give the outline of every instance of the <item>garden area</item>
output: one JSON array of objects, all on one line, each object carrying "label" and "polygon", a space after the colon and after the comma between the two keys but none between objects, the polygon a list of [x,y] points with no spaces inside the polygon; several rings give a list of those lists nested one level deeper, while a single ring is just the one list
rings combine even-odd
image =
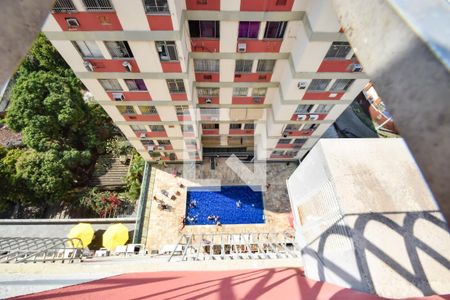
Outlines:
[{"label": "garden area", "polygon": [[[93,100],[82,96],[86,89],[45,36],[40,33],[13,78],[14,83],[7,112],[1,123],[9,129],[22,135],[22,145],[7,148],[0,146],[0,218],[59,218],[110,217],[132,214],[136,201],[139,196],[144,163],[143,159],[135,152],[112,122],[101,106]],[[102,168],[107,170],[108,166],[105,162],[105,157],[119,159],[127,168],[122,183],[112,188],[92,185],[92,180]]]}]

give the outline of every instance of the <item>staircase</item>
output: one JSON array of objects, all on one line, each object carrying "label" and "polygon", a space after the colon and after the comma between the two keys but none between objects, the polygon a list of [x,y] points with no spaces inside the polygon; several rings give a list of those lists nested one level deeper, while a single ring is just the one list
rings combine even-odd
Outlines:
[{"label": "staircase", "polygon": [[274,259],[301,258],[300,250],[291,235],[284,233],[222,233],[218,234],[183,234],[176,246],[175,244],[168,260],[187,261],[212,260],[229,260],[252,259]]},{"label": "staircase", "polygon": [[53,263],[58,262],[67,262],[71,263],[75,261],[81,261],[83,256],[81,249],[73,247],[74,244],[82,244],[81,240],[74,238],[31,238],[9,237],[7,238],[0,238],[0,263],[6,263],[49,262]]},{"label": "staircase", "polygon": [[96,170],[89,184],[91,186],[95,186],[105,188],[112,188],[124,186],[124,177],[128,174],[129,165],[121,163],[119,159],[114,157],[106,156],[100,159],[97,163]]}]

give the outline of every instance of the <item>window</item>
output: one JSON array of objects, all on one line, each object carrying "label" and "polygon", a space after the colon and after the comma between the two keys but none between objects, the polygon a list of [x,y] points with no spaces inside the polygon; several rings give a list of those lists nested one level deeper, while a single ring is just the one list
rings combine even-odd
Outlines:
[{"label": "window", "polygon": [[294,140],[294,144],[300,145],[298,144],[304,144],[305,143],[307,139],[296,139]]},{"label": "window", "polygon": [[330,91],[335,91],[333,92],[342,91],[347,91],[347,90],[351,85],[354,81],[354,79],[337,79],[330,89]]},{"label": "window", "polygon": [[264,35],[264,38],[273,39],[282,39],[287,25],[287,21],[284,21],[280,22],[268,22],[266,23],[266,27]]},{"label": "window", "polygon": [[298,105],[297,110],[296,108],[295,114],[305,114],[310,113],[310,112],[314,106],[315,105]]},{"label": "window", "polygon": [[267,89],[268,88],[253,88],[252,91],[252,96],[255,97],[264,97],[266,95]]},{"label": "window", "polygon": [[298,153],[298,151],[285,151],[285,154],[284,155],[288,157],[295,157]]},{"label": "window", "polygon": [[257,38],[259,32],[260,22],[252,22],[242,21],[239,24],[238,38]]},{"label": "window", "polygon": [[127,86],[130,91],[147,91],[146,84],[145,86],[144,80],[140,79],[126,79],[124,80]]},{"label": "window", "polygon": [[189,21],[189,27],[190,37],[193,38],[219,38],[220,36],[220,25],[219,21]]},{"label": "window", "polygon": [[157,115],[158,113],[155,107],[153,106],[139,106],[139,110],[140,110],[142,115]]},{"label": "window", "polygon": [[304,130],[313,130],[317,128],[318,126],[318,124],[305,124],[303,128],[301,129]]},{"label": "window", "polygon": [[136,114],[135,110],[134,110],[133,106],[117,106],[117,108],[122,115],[125,115]]},{"label": "window", "polygon": [[143,145],[147,147],[147,148],[151,147],[155,145],[153,140],[145,140],[141,141]]},{"label": "window", "polygon": [[220,89],[218,88],[202,88],[198,87],[197,89],[197,93],[199,97],[218,97],[219,95]]},{"label": "window", "polygon": [[308,91],[322,91],[326,90],[327,87],[331,81],[331,79],[313,79],[310,84],[308,88]]},{"label": "window", "polygon": [[83,58],[103,58],[103,56],[98,46],[95,41],[73,41],[72,43]]},{"label": "window", "polygon": [[248,88],[242,87],[237,87],[233,88],[233,96],[237,96],[240,97],[238,96],[246,97],[248,94]]},{"label": "window", "polygon": [[109,52],[113,58],[129,58],[133,57],[133,55],[127,41],[106,41],[105,44]]},{"label": "window", "polygon": [[276,60],[259,60],[258,63],[257,68],[257,72],[269,73],[273,72],[274,67]]},{"label": "window", "polygon": [[250,130],[255,129],[255,124],[252,123],[248,123],[244,125],[244,129],[246,130]]},{"label": "window", "polygon": [[193,125],[183,125],[182,127],[181,125],[181,130],[183,133],[186,132],[193,132],[194,130],[194,129]]},{"label": "window", "polygon": [[54,5],[53,10],[55,12],[72,12],[76,11],[76,9],[72,1],[70,0],[57,0]]},{"label": "window", "polygon": [[187,105],[176,105],[175,108],[176,109],[176,113],[178,116],[189,115],[189,106]]},{"label": "window", "polygon": [[272,154],[274,156],[283,156],[284,155],[284,151],[273,151]]},{"label": "window", "polygon": [[348,42],[333,42],[326,55],[325,58],[344,58],[347,56],[351,49],[351,47]]},{"label": "window", "polygon": [[280,139],[278,142],[278,144],[290,144],[291,140],[292,139]]},{"label": "window", "polygon": [[169,8],[167,0],[144,0],[144,6],[146,15],[147,14],[170,14]]},{"label": "window", "polygon": [[335,105],[327,104],[321,104],[315,109],[314,113],[329,113],[334,106]]},{"label": "window", "polygon": [[122,91],[122,88],[119,83],[118,80],[114,79],[99,79],[99,82],[105,90],[106,91]]},{"label": "window", "polygon": [[252,71],[253,60],[236,60],[235,73],[248,73]]},{"label": "window", "polygon": [[156,41],[155,43],[158,54],[161,61],[178,61],[178,57],[177,52],[176,45],[174,41]]},{"label": "window", "polygon": [[211,59],[194,59],[194,68],[195,72],[219,72],[219,60]]},{"label": "window", "polygon": [[170,93],[185,93],[185,88],[184,83],[182,79],[168,79],[166,80],[169,90]]},{"label": "window", "polygon": [[162,125],[150,125],[150,128],[151,132],[164,132],[165,130],[164,126]]},{"label": "window", "polygon": [[230,125],[230,129],[241,129],[242,124],[238,123],[231,123]]},{"label": "window", "polygon": [[202,128],[205,129],[219,129],[219,124],[215,123],[213,124],[202,124]]},{"label": "window", "polygon": [[170,140],[157,140],[158,144],[161,145],[170,145],[170,143],[171,145]]},{"label": "window", "polygon": [[130,125],[131,129],[135,132],[145,132],[147,131],[145,127],[146,126],[138,125]]},{"label": "window", "polygon": [[289,132],[294,131],[298,131],[300,129],[301,125],[302,124],[288,124],[287,126],[286,124],[285,130],[284,128],[283,134],[289,134]]},{"label": "window", "polygon": [[87,10],[112,10],[113,8],[109,0],[83,0],[83,2]]}]

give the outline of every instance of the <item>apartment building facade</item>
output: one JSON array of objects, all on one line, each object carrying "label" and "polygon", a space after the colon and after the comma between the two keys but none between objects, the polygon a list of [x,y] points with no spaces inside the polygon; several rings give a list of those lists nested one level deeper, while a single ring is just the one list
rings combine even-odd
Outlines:
[{"label": "apartment building facade", "polygon": [[146,160],[201,161],[204,156],[231,153],[253,155],[258,160],[288,160],[301,159],[365,86],[368,81],[352,49],[344,37],[330,0],[70,0],[58,0],[42,30],[80,79],[115,122],[130,142]]}]

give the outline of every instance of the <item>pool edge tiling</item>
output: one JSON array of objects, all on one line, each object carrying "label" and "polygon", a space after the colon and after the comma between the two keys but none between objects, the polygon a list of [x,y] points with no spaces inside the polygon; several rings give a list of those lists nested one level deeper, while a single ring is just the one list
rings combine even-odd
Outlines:
[{"label": "pool edge tiling", "polygon": [[[223,224],[224,225],[261,224],[265,224],[264,201],[261,186],[257,185],[247,186],[249,185],[225,185],[221,186],[204,186],[188,187],[187,190],[185,222],[187,226],[199,226]],[[215,220],[213,216],[219,216]]]}]

